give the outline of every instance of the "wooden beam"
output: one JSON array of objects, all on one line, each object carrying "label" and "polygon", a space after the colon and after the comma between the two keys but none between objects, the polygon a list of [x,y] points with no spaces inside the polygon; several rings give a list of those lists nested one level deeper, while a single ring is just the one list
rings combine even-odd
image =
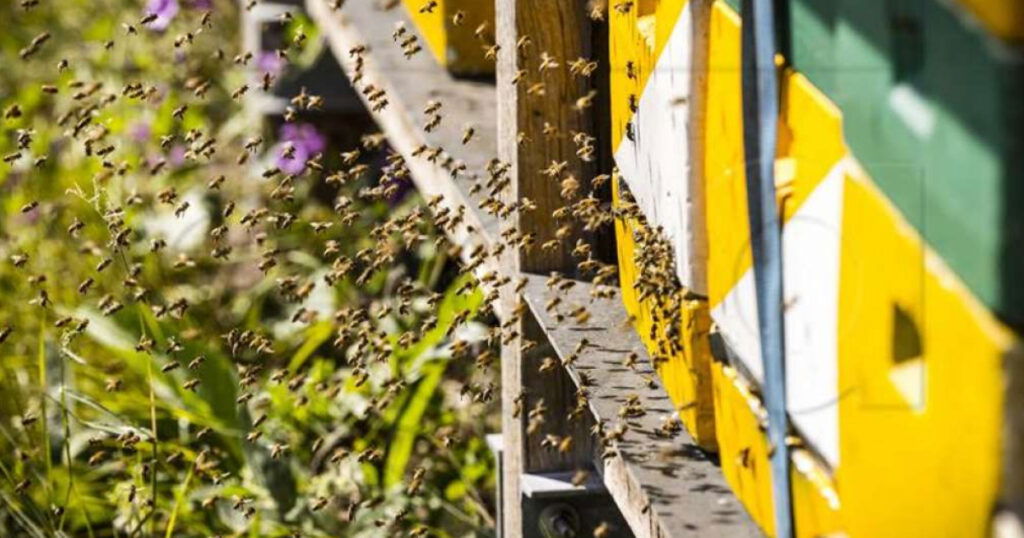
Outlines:
[{"label": "wooden beam", "polygon": [[[578,223],[556,219],[553,214],[572,200],[562,196],[563,181],[575,179],[580,185],[579,196],[588,193],[590,181],[601,165],[592,157],[580,158],[577,132],[593,137],[599,124],[591,107],[575,106],[580,98],[591,98],[599,79],[570,74],[570,61],[594,57],[592,28],[583,2],[579,0],[496,0],[496,37],[499,48],[497,71],[497,131],[499,159],[508,164],[512,183],[505,195],[505,204],[529,199],[537,209],[513,214],[513,224],[520,232],[535,235],[534,247],[510,252],[500,263],[505,274],[560,272],[575,276],[578,262],[571,254],[576,239],[583,236]],[[522,517],[520,477],[525,473],[570,470],[589,466],[594,448],[588,433],[589,420],[570,420],[565,416],[576,400],[575,387],[559,365],[547,373],[537,372],[549,343],[544,331],[526,314],[510,329],[514,336],[502,349],[502,393],[505,478],[503,482],[504,536],[521,536],[529,532]],[[549,408],[543,429],[528,436],[526,415],[541,402]],[[539,446],[548,432],[571,437],[572,449],[563,453]],[[523,311],[521,299],[507,288],[502,296],[503,309]],[[537,343],[537,349],[524,354],[523,344]],[[555,248],[539,248],[552,240]],[[519,408],[522,414],[514,417],[510,410]],[[558,237],[559,228],[570,227]]]},{"label": "wooden beam", "polygon": [[[596,155],[587,162],[576,155],[579,145],[572,139],[575,132],[592,136],[605,135],[597,130],[606,120],[595,106],[578,107],[578,100],[595,91],[591,103],[597,103],[602,77],[571,75],[569,64],[579,58],[594,59],[607,55],[605,50],[594,50],[594,32],[583,1],[577,0],[497,0],[496,20],[499,51],[497,70],[498,104],[498,157],[511,166],[514,188],[510,195],[515,199],[526,197],[536,204],[537,209],[519,217],[518,225],[523,232],[537,234],[537,246],[555,238],[555,231],[568,222],[555,220],[550,214],[568,202],[560,196],[561,181],[571,176],[579,182],[581,195],[588,193],[591,179],[602,167]],[[571,254],[574,240],[561,240],[552,250],[535,249],[521,254],[520,269],[524,272],[545,274],[550,271],[575,273],[576,263]],[[564,168],[552,176],[544,174],[553,164],[561,164]]]},{"label": "wooden beam", "polygon": [[[749,537],[763,535],[729,488],[716,462],[700,449],[683,427],[669,433],[661,427],[678,415],[657,377],[644,346],[629,324],[617,290],[609,298],[593,299],[593,285],[580,281],[566,292],[556,292],[548,288],[543,277],[530,275],[524,294],[530,309],[550,341],[553,351],[560,360],[573,355],[583,338],[589,342],[568,370],[575,385],[588,391],[590,409],[596,420],[605,420],[604,430],[611,431],[623,424],[628,427],[622,438],[610,444],[610,449],[595,460],[606,487],[637,538],[663,538],[689,536],[714,537]],[[586,306],[592,317],[585,323],[574,322],[570,316],[560,321],[545,306],[556,294],[562,301],[561,313],[578,306]],[[636,398],[644,412],[641,416],[621,416],[620,411],[629,398]],[[633,369],[625,366],[624,361],[633,352],[639,359]]]}]

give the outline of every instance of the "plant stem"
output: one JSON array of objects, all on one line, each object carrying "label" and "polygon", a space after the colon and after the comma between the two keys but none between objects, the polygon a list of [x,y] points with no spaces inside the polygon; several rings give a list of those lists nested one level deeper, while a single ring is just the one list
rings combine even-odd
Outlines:
[{"label": "plant stem", "polygon": [[63,441],[65,456],[65,463],[68,473],[68,483],[66,495],[63,505],[63,511],[59,520],[58,527],[58,531],[62,532],[74,483],[74,477],[70,447],[70,419],[66,396],[67,376],[66,372],[67,366],[66,356],[61,354],[60,370],[61,378],[61,396],[60,403],[62,411],[64,431],[64,437]]},{"label": "plant stem", "polygon": [[52,468],[50,449],[48,428],[47,397],[48,391],[46,357],[45,354],[45,330],[46,318],[44,310],[40,320],[40,329],[38,343],[37,363],[40,388],[40,424],[42,436],[42,443],[43,457],[45,461],[45,483],[44,485],[47,490],[47,500],[50,501],[50,479]]},{"label": "plant stem", "polygon": [[194,474],[195,466],[193,465],[189,470],[185,480],[176,496],[175,503],[171,513],[165,534],[165,538],[170,538],[173,536],[173,532],[178,514],[181,506],[187,493],[187,489]]},{"label": "plant stem", "polygon": [[[152,358],[147,363],[147,371],[149,387],[149,396],[150,420],[153,439],[152,440],[152,461],[150,470],[151,476],[152,502],[151,515],[157,510],[157,496],[158,492],[157,479],[158,448],[159,442],[157,430],[155,397]],[[150,535],[154,537],[156,530],[156,518],[150,517]]]}]

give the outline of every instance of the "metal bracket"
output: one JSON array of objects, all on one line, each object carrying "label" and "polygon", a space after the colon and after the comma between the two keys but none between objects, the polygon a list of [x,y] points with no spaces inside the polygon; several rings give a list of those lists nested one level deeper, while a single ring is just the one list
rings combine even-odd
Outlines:
[{"label": "metal bracket", "polygon": [[[523,538],[589,538],[594,535],[609,538],[630,538],[634,536],[614,501],[608,493],[600,476],[593,470],[582,484],[576,485],[572,482],[575,472],[568,471],[547,473],[527,473],[520,475],[520,483],[523,520]],[[498,538],[502,537],[502,519],[500,494],[503,474],[501,434],[489,434],[486,439],[498,462]]]}]

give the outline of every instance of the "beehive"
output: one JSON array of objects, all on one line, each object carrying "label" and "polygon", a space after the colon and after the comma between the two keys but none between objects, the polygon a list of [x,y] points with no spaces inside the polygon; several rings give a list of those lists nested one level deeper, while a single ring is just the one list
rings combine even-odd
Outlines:
[{"label": "beehive", "polygon": [[486,58],[487,49],[494,44],[494,1],[464,0],[403,0],[404,5],[414,23],[426,42],[426,47],[439,63],[453,74],[468,76],[488,75],[494,73],[494,60]]},{"label": "beehive", "polygon": [[643,287],[653,280],[637,262],[635,241],[642,230],[636,219],[619,219],[616,225],[622,294],[628,312],[635,320],[635,327],[657,364],[657,369],[688,430],[703,448],[712,449],[716,447],[708,343],[709,319],[700,259],[702,248],[699,209],[691,205],[691,192],[700,186],[691,182],[687,127],[690,80],[688,66],[691,50],[686,28],[672,24],[677,20],[688,21],[691,15],[682,0],[657,1],[639,1],[634,10],[611,9],[610,18],[611,108],[615,157],[618,172],[612,187],[615,203],[622,208],[626,190],[652,225],[667,225],[668,236],[664,238],[677,254],[672,277],[682,286],[645,295]]},{"label": "beehive", "polygon": [[[1011,279],[1021,258],[1005,254],[1020,247],[1020,225],[1014,212],[1021,169],[1014,156],[1024,148],[1015,130],[1022,118],[1020,62],[996,36],[1017,36],[1021,26],[976,28],[962,20],[965,9],[989,9],[974,1],[951,7],[931,1],[901,3],[797,1],[790,6],[791,51],[780,77],[781,104],[776,178],[783,229],[788,406],[792,426],[800,441],[793,452],[792,491],[797,532],[802,537],[842,531],[852,536],[981,535],[987,527],[999,493],[1004,358],[1017,341],[1004,320],[1019,321],[1017,292]],[[651,0],[612,14],[613,133],[619,170],[650,225],[662,228],[675,249],[678,280],[705,304],[726,352],[701,371],[690,357],[680,377],[663,366],[661,372],[670,393],[681,395],[711,378],[712,398],[700,403],[714,414],[712,441],[685,410],[680,415],[705,446],[717,444],[726,478],[760,526],[772,532],[771,481],[759,394],[761,369],[744,174],[739,17],[732,6],[719,0],[705,13],[684,2]],[[625,221],[617,227],[624,299],[644,337],[651,308],[629,291],[637,281],[632,242],[637,233]],[[661,344],[648,337],[653,357]],[[684,340],[683,349],[700,349],[693,341]],[[987,6],[1014,11],[1014,3]],[[956,484],[955,494],[942,484]]]}]

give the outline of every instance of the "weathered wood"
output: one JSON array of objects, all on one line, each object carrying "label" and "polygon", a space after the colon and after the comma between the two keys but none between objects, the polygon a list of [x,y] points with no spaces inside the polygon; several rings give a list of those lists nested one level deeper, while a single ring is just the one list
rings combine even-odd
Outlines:
[{"label": "weathered wood", "polygon": [[[544,330],[532,315],[528,314],[523,319],[523,342],[534,341],[537,346],[521,355],[521,375],[523,382],[523,393],[522,406],[524,415],[538,405],[543,405],[547,410],[544,414],[542,422],[535,432],[524,437],[523,473],[547,473],[588,468],[595,449],[590,432],[594,417],[585,412],[575,418],[568,416],[577,403],[576,386],[566,369],[558,363],[558,355]],[[570,437],[573,443],[569,450],[561,451],[558,447],[544,446],[547,435],[553,435],[559,438]],[[546,359],[555,362],[553,367],[549,364],[545,371],[539,370]]]},{"label": "weathered wood", "polygon": [[[761,532],[728,487],[716,462],[699,448],[684,429],[668,437],[658,432],[665,420],[676,416],[674,408],[657,378],[643,345],[630,326],[618,293],[608,299],[591,299],[592,284],[580,282],[566,293],[548,290],[544,277],[531,276],[523,294],[559,358],[570,356],[584,338],[589,341],[585,351],[580,353],[568,372],[577,385],[588,389],[591,413],[599,420],[604,419],[604,431],[613,430],[619,423],[628,425],[627,431],[601,463],[599,457],[596,462],[606,486],[635,535],[640,538],[664,538],[686,536],[762,536]],[[563,313],[573,307],[586,305],[592,315],[586,324],[575,323],[570,316],[558,322],[544,305],[557,294],[566,306],[559,308]],[[637,396],[646,414],[633,418],[620,418],[619,411],[630,396]],[[624,359],[631,353],[637,353],[640,358],[634,370],[623,365]]]},{"label": "weathered wood", "polygon": [[[514,226],[522,233],[535,234],[534,248],[510,252],[501,263],[506,274],[557,271],[575,275],[577,262],[570,253],[577,237],[582,237],[577,224],[557,220],[552,214],[570,201],[561,195],[563,179],[574,178],[580,185],[580,196],[586,193],[599,164],[591,158],[583,159],[576,155],[579,147],[572,137],[576,133],[595,134],[598,123],[590,107],[574,106],[593,89],[598,80],[570,74],[570,61],[593,57],[591,25],[581,0],[496,0],[496,40],[500,49],[497,68],[499,158],[510,166],[511,187],[504,194],[505,204],[528,198],[536,207],[534,211],[514,213]],[[565,415],[575,401],[575,388],[559,366],[550,375],[537,373],[546,343],[544,332],[529,319],[521,319],[510,329],[517,335],[502,350],[502,396],[505,449],[504,536],[521,536],[525,531],[521,510],[520,478],[523,473],[574,469],[587,465],[593,449],[585,420],[568,421]],[[511,409],[520,406],[524,415],[541,399],[548,407],[547,422],[540,431],[571,436],[573,448],[564,454],[538,446],[544,434],[527,435],[525,416],[512,417]],[[569,224],[571,232],[557,242],[554,249],[538,248],[555,238],[558,229]],[[507,288],[502,299],[506,311],[517,308],[519,299]],[[521,350],[524,341],[536,340],[541,349],[524,355]]]},{"label": "weathered wood", "polygon": [[[351,79],[357,58],[349,51],[358,46],[365,46],[363,76],[356,90],[362,90],[371,84],[386,91],[388,106],[373,114],[394,149],[404,157],[417,189],[426,197],[443,195],[441,206],[454,212],[465,206],[465,220],[449,235],[454,243],[462,246],[466,255],[478,244],[490,248],[497,242],[497,219],[479,208],[483,195],[469,195],[474,178],[483,177],[487,162],[496,155],[495,94],[493,84],[482,81],[455,79],[424,52],[407,59],[391,36],[397,23],[403,22],[410,32],[416,31],[403,9],[383,11],[373,1],[347,1],[339,11],[332,10],[327,0],[306,0],[307,11],[322,31],[330,48]],[[454,177],[442,158],[434,162],[412,153],[422,146],[442,148],[452,163],[464,163],[467,169]],[[426,120],[423,109],[431,100],[442,103],[443,120],[440,127],[430,132],[423,127]],[[467,144],[462,143],[463,128],[472,125],[476,136]],[[497,266],[489,257],[478,273],[496,270]],[[374,108],[363,91],[358,91],[369,111]]]},{"label": "weathered wood", "polygon": [[[518,226],[522,232],[536,234],[538,246],[554,238],[557,229],[568,223],[554,219],[551,213],[567,204],[560,194],[562,180],[571,176],[580,183],[580,195],[587,194],[591,180],[600,168],[597,159],[586,161],[577,156],[578,145],[572,140],[575,132],[595,136],[601,123],[593,105],[580,107],[578,101],[592,90],[598,91],[599,76],[588,77],[570,74],[570,63],[581,58],[594,59],[605,55],[605,50],[595,51],[592,26],[583,2],[579,0],[497,0],[497,44],[501,47],[497,68],[498,105],[498,156],[509,164],[512,177],[518,180],[510,195],[515,199],[528,198],[536,204],[536,210],[519,216]],[[574,272],[576,265],[571,253],[577,233],[550,250],[533,249],[522,254],[520,269],[524,272],[545,273],[549,271]],[[564,163],[564,169],[552,175],[544,173],[557,163]]]},{"label": "weathered wood", "polygon": [[1007,513],[999,516],[1017,524],[1024,524],[1024,350],[1016,345],[1004,358],[1004,373],[1006,381],[1004,410],[1003,441],[1002,459],[1003,467],[1001,503]]}]

